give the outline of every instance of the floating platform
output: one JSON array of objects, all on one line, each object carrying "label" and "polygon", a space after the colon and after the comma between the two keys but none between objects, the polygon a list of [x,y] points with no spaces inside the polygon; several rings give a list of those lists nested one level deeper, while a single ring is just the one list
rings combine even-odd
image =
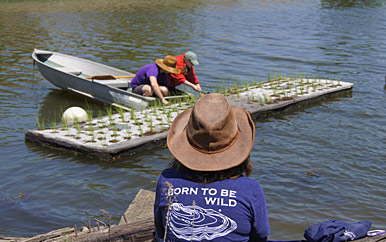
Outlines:
[{"label": "floating platform", "polygon": [[[60,126],[35,130],[28,130],[25,136],[25,140],[49,147],[63,149],[73,152],[79,152],[107,160],[113,160],[138,150],[164,144],[171,123],[178,114],[194,105],[195,99],[172,104],[168,106],[154,106],[144,110],[132,110],[128,112],[121,112],[104,117],[90,118],[88,122]],[[306,106],[313,102],[317,102],[330,97],[348,92],[351,96],[352,83],[324,79],[280,78],[280,79],[230,88],[219,91],[227,97],[231,105],[246,109],[255,120],[266,117],[270,114],[280,112],[301,106]]]}]

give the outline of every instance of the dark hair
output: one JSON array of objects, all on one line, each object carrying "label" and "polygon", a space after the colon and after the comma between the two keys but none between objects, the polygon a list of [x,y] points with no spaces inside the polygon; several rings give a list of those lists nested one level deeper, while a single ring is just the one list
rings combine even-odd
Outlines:
[{"label": "dark hair", "polygon": [[169,164],[169,168],[174,168],[177,170],[186,174],[186,178],[192,181],[206,184],[227,179],[236,179],[242,176],[250,176],[253,169],[249,161],[249,156],[244,162],[239,165],[225,170],[215,171],[198,171],[192,170],[188,168],[181,163],[176,159],[175,159]]}]

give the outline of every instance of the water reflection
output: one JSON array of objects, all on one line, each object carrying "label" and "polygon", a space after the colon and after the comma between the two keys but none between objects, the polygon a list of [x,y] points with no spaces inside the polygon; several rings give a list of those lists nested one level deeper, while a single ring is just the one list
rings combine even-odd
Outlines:
[{"label": "water reflection", "polygon": [[362,7],[380,7],[385,5],[385,1],[381,0],[321,0],[322,7],[325,8],[343,8]]},{"label": "water reflection", "polygon": [[51,89],[49,93],[44,97],[39,110],[39,119],[50,122],[51,121],[55,121],[60,122],[63,112],[67,109],[75,106],[83,108],[83,109],[91,112],[95,118],[99,114],[105,117],[106,113],[106,105],[102,103],[75,93],[58,89]]}]

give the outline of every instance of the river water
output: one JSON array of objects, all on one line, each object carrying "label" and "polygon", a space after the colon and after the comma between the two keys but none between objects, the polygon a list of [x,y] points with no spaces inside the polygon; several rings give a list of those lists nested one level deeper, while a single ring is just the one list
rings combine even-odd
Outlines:
[{"label": "river water", "polygon": [[[88,158],[83,155],[56,151],[26,142],[24,137],[27,130],[37,128],[36,117],[52,123],[67,106],[86,106],[86,100],[79,96],[59,90],[43,78],[32,64],[31,54],[34,48],[56,51],[88,59],[133,72],[157,58],[162,58],[167,54],[178,55],[190,50],[197,53],[200,63],[196,70],[203,89],[209,92],[219,85],[266,80],[269,73],[288,75],[302,73],[316,77],[335,79],[354,83],[352,94],[347,97],[339,97],[300,109],[256,121],[256,138],[251,157],[255,169],[251,177],[261,183],[266,194],[271,230],[270,239],[300,239],[308,226],[330,219],[339,219],[348,222],[372,220],[374,229],[386,229],[386,93],[384,88],[386,68],[386,2],[379,0],[366,1],[268,0],[202,0],[182,1],[178,0],[158,1],[111,0],[64,1],[0,1],[0,185],[0,234],[10,236],[31,236],[76,224],[80,226],[95,218],[104,219],[101,209],[107,210],[116,223],[140,188],[154,190],[158,176],[172,158],[167,148],[162,147],[134,153],[116,162],[108,163]],[[103,110],[103,105],[87,100],[87,104],[94,110]]]}]

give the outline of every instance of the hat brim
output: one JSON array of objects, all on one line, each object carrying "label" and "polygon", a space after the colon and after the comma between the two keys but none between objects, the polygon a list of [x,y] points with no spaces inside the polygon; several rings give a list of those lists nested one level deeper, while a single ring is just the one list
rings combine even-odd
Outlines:
[{"label": "hat brim", "polygon": [[180,70],[177,68],[170,67],[166,65],[163,63],[163,59],[156,59],[155,61],[158,66],[168,72],[175,74],[180,74]]},{"label": "hat brim", "polygon": [[227,149],[223,151],[215,153],[204,153],[199,151],[190,145],[189,141],[188,141],[186,129],[190,115],[193,109],[189,109],[179,114],[173,122],[168,132],[167,143],[169,149],[172,154],[177,160],[190,169],[198,171],[214,171],[225,170],[239,165],[247,159],[253,147],[255,135],[255,127],[250,114],[242,108],[232,107],[234,114],[236,118],[239,131],[239,134],[236,141]]},{"label": "hat brim", "polygon": [[196,60],[190,60],[190,62],[194,65],[199,65],[199,62]]}]

